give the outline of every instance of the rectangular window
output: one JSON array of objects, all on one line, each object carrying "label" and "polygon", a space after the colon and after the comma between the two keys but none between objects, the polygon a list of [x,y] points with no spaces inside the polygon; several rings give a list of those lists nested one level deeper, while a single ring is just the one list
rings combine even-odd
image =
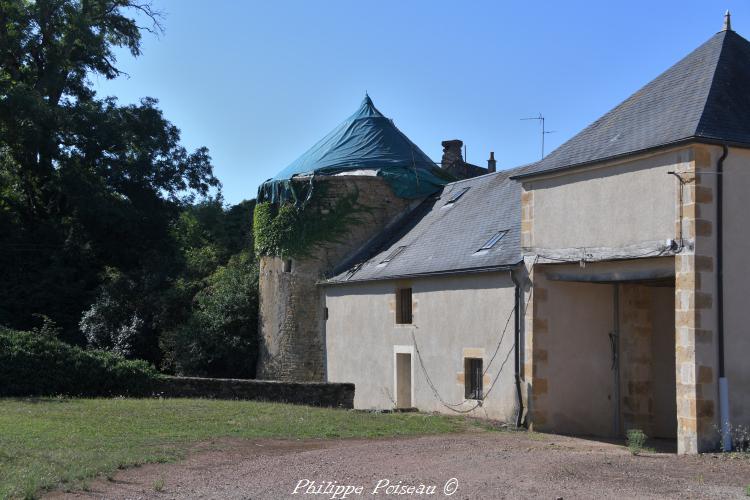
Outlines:
[{"label": "rectangular window", "polygon": [[405,250],[406,246],[399,246],[399,247],[389,254],[385,259],[381,261],[381,264],[390,262],[392,260],[402,252]]},{"label": "rectangular window", "polygon": [[451,197],[450,197],[446,203],[446,205],[455,203],[456,202],[471,188],[469,187],[463,187],[452,193]]},{"label": "rectangular window", "polygon": [[483,400],[483,360],[480,358],[464,358],[464,372],[465,394],[465,399]]},{"label": "rectangular window", "polygon": [[412,288],[399,288],[396,292],[396,324],[412,324]]},{"label": "rectangular window", "polygon": [[502,230],[504,231],[499,231],[492,236],[478,251],[488,250],[492,248],[507,234],[508,230]]}]

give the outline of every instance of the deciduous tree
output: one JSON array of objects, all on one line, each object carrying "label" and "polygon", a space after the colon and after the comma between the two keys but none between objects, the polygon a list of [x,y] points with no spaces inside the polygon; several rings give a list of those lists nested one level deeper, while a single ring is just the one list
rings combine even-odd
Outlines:
[{"label": "deciduous tree", "polygon": [[[122,106],[113,98],[98,98],[89,79],[93,76],[115,78],[121,74],[115,55],[124,48],[134,56],[140,55],[143,32],[161,32],[160,15],[149,3],[133,0],[0,0],[0,243],[0,324],[26,329],[32,326],[35,314],[46,314],[63,327],[62,337],[70,341],[85,342],[78,326],[83,312],[102,298],[105,270],[114,269],[132,282],[148,277],[150,290],[166,287],[180,270],[180,251],[169,230],[179,215],[196,197],[206,196],[220,184],[213,174],[210,158],[205,147],[189,153],[180,143],[180,131],[163,116],[154,99],[144,98],[140,103]],[[139,316],[139,320],[149,325],[155,318]]]}]

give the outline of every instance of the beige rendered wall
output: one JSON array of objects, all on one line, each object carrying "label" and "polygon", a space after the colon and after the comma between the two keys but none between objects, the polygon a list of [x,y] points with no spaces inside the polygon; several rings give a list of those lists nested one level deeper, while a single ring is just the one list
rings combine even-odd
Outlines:
[{"label": "beige rendered wall", "polygon": [[724,165],[724,189],[723,193],[724,219],[724,288],[725,340],[725,368],[730,390],[730,422],[734,425],[750,426],[750,333],[748,312],[750,308],[750,214],[748,210],[748,197],[750,193],[750,151],[731,147]]},{"label": "beige rendered wall", "polygon": [[[422,278],[404,282],[391,281],[358,283],[325,287],[325,294],[329,315],[326,323],[327,379],[332,382],[353,382],[355,386],[355,409],[390,409],[395,407],[396,392],[394,376],[395,350],[412,353],[412,381],[413,405],[421,410],[453,413],[442,405],[435,396],[426,379],[425,370],[443,400],[451,404],[464,402],[464,357],[483,357],[485,371],[484,390],[488,390],[505,361],[496,384],[482,406],[472,411],[473,415],[505,421],[514,421],[516,409],[513,354],[514,328],[514,285],[508,272],[495,272],[459,276]],[[400,286],[411,286],[413,290],[413,325],[395,325],[395,289]],[[423,372],[414,345],[414,338],[424,363]],[[457,407],[463,410],[472,408],[476,403],[468,402]],[[496,359],[489,364],[498,344],[499,348]],[[501,343],[500,338],[507,322],[507,329]]]},{"label": "beige rendered wall", "polygon": [[690,158],[689,150],[682,149],[616,164],[604,163],[595,168],[524,182],[524,190],[533,193],[533,212],[528,218],[533,220],[530,246],[525,241],[524,246],[542,249],[556,249],[590,247],[602,247],[615,248],[646,242],[662,242],[669,238],[675,238],[675,194],[679,185],[676,178],[666,172],[683,169]]}]

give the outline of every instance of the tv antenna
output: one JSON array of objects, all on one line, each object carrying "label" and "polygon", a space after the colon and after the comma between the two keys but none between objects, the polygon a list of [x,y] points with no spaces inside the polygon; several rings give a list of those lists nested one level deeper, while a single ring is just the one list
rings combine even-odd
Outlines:
[{"label": "tv antenna", "polygon": [[556,132],[555,130],[550,131],[546,130],[545,125],[545,117],[541,113],[536,117],[522,118],[521,121],[532,120],[536,120],[540,122],[541,128],[541,155],[542,159],[544,158],[545,144],[545,135]]}]

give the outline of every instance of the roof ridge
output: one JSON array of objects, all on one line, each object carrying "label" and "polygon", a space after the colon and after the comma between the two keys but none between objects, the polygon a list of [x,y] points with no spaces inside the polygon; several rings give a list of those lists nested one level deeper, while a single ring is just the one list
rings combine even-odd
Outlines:
[{"label": "roof ridge", "polygon": [[713,72],[710,85],[706,95],[702,111],[697,123],[692,137],[696,137],[700,136],[702,126],[703,126],[706,119],[706,113],[713,94],[717,86],[717,76],[719,72],[718,69],[727,46],[728,34],[736,32],[729,30],[722,30],[713,36],[722,36],[721,47],[715,63],[713,66]]},{"label": "roof ridge", "polygon": [[742,64],[750,59],[750,43],[735,32],[723,31],[713,35],[700,45],[565,142],[536,164],[515,174],[516,179],[568,169],[664,147],[685,141],[700,139],[729,140],[750,144],[750,124],[743,117],[750,115],[750,99],[741,93],[741,89],[750,86],[750,64]]},{"label": "roof ridge", "polygon": [[480,179],[486,179],[492,176],[495,176],[507,173],[510,170],[501,170],[494,172],[490,172],[480,175],[463,179],[459,179],[451,182],[445,185],[445,187],[453,186],[453,185],[470,182],[474,181],[475,182]]},{"label": "roof ridge", "polygon": [[[548,156],[552,155],[555,151],[574,139],[581,133],[603,121],[631,101],[643,94],[645,90],[658,82],[665,76],[682,64],[688,59],[693,56],[710,43],[716,37],[721,35],[727,32],[718,32],[694,49],[654,77],[652,78],[643,85],[601,116],[563,144],[551,152]],[[704,104],[704,110],[708,96],[710,92],[707,92]],[[715,64],[712,77],[715,76],[716,68]],[[717,65],[720,58],[717,56]],[[722,42],[722,51],[723,49],[723,40]]]}]

